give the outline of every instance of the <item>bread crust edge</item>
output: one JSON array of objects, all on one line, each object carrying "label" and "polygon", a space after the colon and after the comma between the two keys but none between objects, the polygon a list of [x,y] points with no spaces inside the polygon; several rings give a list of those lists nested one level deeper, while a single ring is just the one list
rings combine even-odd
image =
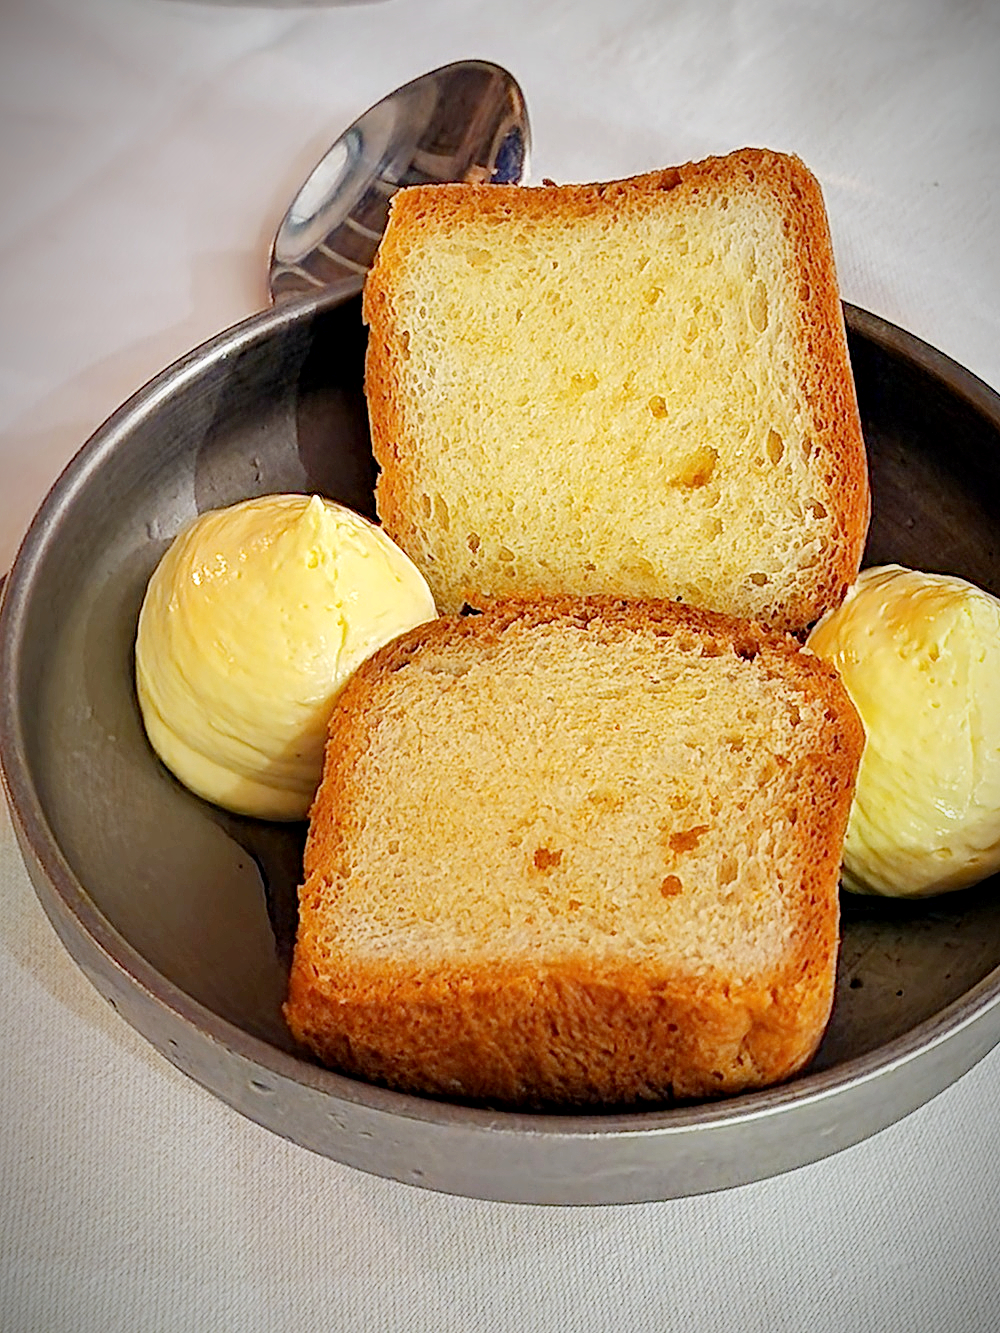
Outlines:
[{"label": "bread crust edge", "polygon": [[[784,1081],[806,1067],[823,1037],[834,999],[839,932],[838,884],[841,848],[864,738],[860,720],[835,670],[786,635],[722,614],[662,600],[502,598],[475,617],[442,617],[413,629],[379,650],[350,679],[332,719],[324,777],[313,804],[300,901],[300,924],[284,1011],[291,1033],[323,1062],[354,1076],[407,1092],[525,1108],[626,1105],[728,1095]],[[794,933],[780,966],[738,984],[718,974],[665,974],[633,964],[605,966],[578,959],[536,966],[500,962],[484,967],[372,962],[340,954],[333,965],[314,948],[311,914],[345,862],[343,839],[351,821],[350,773],[368,743],[368,703],[378,682],[460,635],[498,635],[518,621],[537,624],[568,614],[578,618],[613,617],[620,624],[684,626],[701,636],[724,640],[740,653],[773,652],[787,658],[801,687],[814,691],[825,705],[834,742],[828,759],[811,761],[802,777],[803,805],[812,811]]]},{"label": "bread crust edge", "polygon": [[[832,241],[822,191],[816,178],[797,156],[759,148],[747,148],[611,182],[537,186],[442,184],[406,187],[393,197],[387,229],[365,284],[362,314],[370,330],[364,377],[373,451],[380,473],[375,491],[378,513],[387,532],[408,552],[418,549],[417,530],[408,508],[405,454],[416,446],[405,410],[405,395],[398,368],[403,350],[393,329],[392,286],[410,231],[421,226],[421,213],[432,208],[442,228],[468,218],[499,217],[512,213],[544,221],[556,206],[562,215],[586,215],[620,199],[644,198],[662,191],[695,191],[704,185],[742,185],[773,194],[786,217],[792,249],[806,299],[799,301],[795,341],[801,356],[800,373],[813,414],[812,435],[830,469],[826,495],[836,516],[836,533],[825,554],[823,570],[810,591],[773,607],[767,621],[772,628],[802,633],[824,613],[839,604],[859,570],[870,522],[871,502],[867,460],[837,281]],[[458,611],[462,598],[474,606],[492,591],[470,582],[458,598],[438,598],[441,611]]]}]

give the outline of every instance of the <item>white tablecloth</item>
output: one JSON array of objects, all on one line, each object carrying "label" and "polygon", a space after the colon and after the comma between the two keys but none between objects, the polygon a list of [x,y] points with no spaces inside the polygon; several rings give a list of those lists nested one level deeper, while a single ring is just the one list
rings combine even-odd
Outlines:
[{"label": "white tablecloth", "polygon": [[[390,0],[357,5],[235,5],[163,0],[7,0],[0,10],[0,569],[9,564],[23,529],[57,473],[93,429],[143,381],[193,345],[264,305],[267,243],[292,191],[340,128],[395,85],[448,60],[477,55],[509,66],[527,93],[534,133],[532,177],[600,180],[754,143],[798,152],[822,180],[845,297],[920,335],[1000,389],[1000,6],[993,2],[751,1]],[[591,1330],[986,1330],[1000,1328],[1000,1050],[907,1120],[837,1157],[771,1181],[707,1197],[631,1207],[569,1209],[520,1207],[444,1197],[363,1175],[282,1141],[237,1115],[170,1067],[101,1000],[58,943],[34,897],[0,808],[0,1328],[7,1330]]]}]

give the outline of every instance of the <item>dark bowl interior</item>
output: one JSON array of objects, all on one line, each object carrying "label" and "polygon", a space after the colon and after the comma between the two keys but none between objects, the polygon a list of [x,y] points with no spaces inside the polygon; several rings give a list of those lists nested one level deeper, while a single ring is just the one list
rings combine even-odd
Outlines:
[{"label": "dark bowl interior", "polygon": [[[193,797],[157,762],[144,737],[133,689],[133,641],[140,602],[150,573],[178,528],[197,512],[267,492],[317,490],[372,516],[374,477],[362,383],[365,334],[356,297],[262,316],[218,354],[193,353],[112,418],[57,485],[26,548],[34,594],[19,601],[19,647],[4,746],[16,747],[19,772],[29,773],[43,819],[70,870],[98,911],[164,979],[235,1027],[287,1053],[295,1050],[280,1013],[294,928],[304,826],[271,825],[227,814]],[[947,359],[869,314],[847,307],[850,344],[871,468],[874,506],[866,563],[895,562],[959,574],[1000,595],[1000,412],[996,395]],[[960,894],[914,903],[844,897],[842,949],[834,1017],[812,1070],[826,1069],[874,1050],[939,1013],[1000,964],[1000,895],[992,881]]]}]

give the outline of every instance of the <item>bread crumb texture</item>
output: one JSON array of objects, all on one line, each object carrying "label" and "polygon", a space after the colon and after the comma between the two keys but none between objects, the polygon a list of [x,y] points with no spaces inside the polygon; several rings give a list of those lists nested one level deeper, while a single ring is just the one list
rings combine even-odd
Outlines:
[{"label": "bread crumb texture", "polygon": [[442,611],[489,595],[547,592],[669,597],[799,630],[839,600],[858,571],[869,515],[867,470],[824,204],[816,181],[797,158],[751,149],[641,177],[595,186],[428,186],[400,191],[364,296],[370,331],[366,384],[375,455],[382,469],[376,498],[383,525],[423,571]]},{"label": "bread crumb texture", "polygon": [[840,851],[862,739],[859,722],[835,672],[785,636],[673,603],[553,599],[497,601],[483,615],[441,618],[381,649],[350,681],[332,721],[324,778],[313,807],[286,1017],[294,1033],[323,1060],[347,1072],[412,1091],[520,1106],[627,1104],[733,1092],[788,1077],[809,1059],[822,1035],[832,1000],[838,930],[837,883]]}]

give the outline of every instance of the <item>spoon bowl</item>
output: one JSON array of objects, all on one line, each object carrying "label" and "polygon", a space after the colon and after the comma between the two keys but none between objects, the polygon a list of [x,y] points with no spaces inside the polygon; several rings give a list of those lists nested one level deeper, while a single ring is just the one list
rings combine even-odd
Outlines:
[{"label": "spoon bowl", "polygon": [[387,221],[390,197],[405,185],[447,182],[519,183],[527,169],[530,129],[524,97],[512,74],[490,62],[471,60],[446,65],[407,83],[370,108],[335,141],[298,191],[277,230],[270,253],[269,288],[273,302],[327,287],[341,279],[365,274],[372,262]]}]

